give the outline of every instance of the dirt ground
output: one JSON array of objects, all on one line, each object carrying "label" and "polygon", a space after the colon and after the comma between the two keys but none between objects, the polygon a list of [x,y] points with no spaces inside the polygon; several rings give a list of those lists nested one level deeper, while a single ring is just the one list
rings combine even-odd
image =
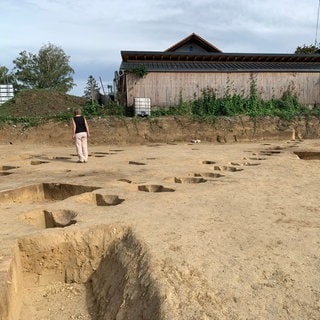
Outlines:
[{"label": "dirt ground", "polygon": [[160,142],[150,138],[133,144],[117,135],[111,144],[109,136],[91,123],[93,129],[89,147],[90,155],[88,163],[78,163],[68,125],[55,125],[50,128],[20,131],[13,127],[1,131],[0,144],[0,320],[135,319],[227,319],[251,320],[262,319],[320,319],[320,236],[319,181],[320,139],[293,138],[291,129],[250,140],[243,132],[232,132],[218,143],[216,137],[224,135],[216,132],[211,140],[202,136],[200,143],[191,143],[192,139],[200,137],[190,132],[176,141],[172,133]]}]

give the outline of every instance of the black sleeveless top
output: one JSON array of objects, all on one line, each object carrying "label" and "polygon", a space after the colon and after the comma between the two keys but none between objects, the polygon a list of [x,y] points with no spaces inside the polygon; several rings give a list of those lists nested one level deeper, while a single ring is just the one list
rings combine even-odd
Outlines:
[{"label": "black sleeveless top", "polygon": [[76,125],[76,128],[75,133],[86,132],[87,132],[87,131],[84,118],[83,116],[76,116],[74,117],[73,118],[73,119]]}]

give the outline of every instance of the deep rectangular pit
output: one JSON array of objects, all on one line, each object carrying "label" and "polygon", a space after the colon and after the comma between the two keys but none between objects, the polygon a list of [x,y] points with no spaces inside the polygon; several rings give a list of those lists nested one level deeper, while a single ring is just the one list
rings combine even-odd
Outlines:
[{"label": "deep rectangular pit", "polygon": [[59,232],[44,234],[19,240],[15,261],[15,266],[12,271],[16,275],[5,296],[7,303],[4,310],[0,308],[0,319],[5,320],[46,319],[56,319],[63,320],[80,318],[96,320],[103,319],[162,319],[158,290],[149,272],[149,258],[142,243],[137,240],[135,236],[129,228],[110,225],[104,225],[85,230],[74,230],[67,232]]}]

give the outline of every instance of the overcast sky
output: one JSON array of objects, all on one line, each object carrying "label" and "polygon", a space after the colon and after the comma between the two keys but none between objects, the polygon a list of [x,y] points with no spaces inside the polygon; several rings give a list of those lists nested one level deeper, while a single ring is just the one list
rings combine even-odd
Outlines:
[{"label": "overcast sky", "polygon": [[98,82],[101,77],[105,89],[112,84],[115,71],[119,69],[121,61],[120,50],[153,51],[163,51],[180,41],[194,32],[224,52],[247,53],[293,53],[297,46],[319,43],[320,31],[316,32],[319,0],[230,0],[226,1],[214,0],[89,0],[0,0],[0,31],[0,65],[12,70],[12,60],[18,57],[20,52],[25,51],[36,54],[42,46],[51,43],[61,48],[70,58],[70,65],[75,70],[74,79],[77,86],[69,93],[82,96],[89,75],[93,75]]}]

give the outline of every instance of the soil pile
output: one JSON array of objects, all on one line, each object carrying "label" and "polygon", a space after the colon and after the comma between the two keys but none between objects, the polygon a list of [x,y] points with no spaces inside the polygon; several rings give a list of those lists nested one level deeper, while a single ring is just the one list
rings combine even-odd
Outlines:
[{"label": "soil pile", "polygon": [[80,106],[84,106],[87,101],[87,98],[70,95],[60,92],[45,90],[26,90],[20,92],[13,98],[0,106],[0,116],[30,117],[37,116],[49,116],[59,114],[75,108]]}]

